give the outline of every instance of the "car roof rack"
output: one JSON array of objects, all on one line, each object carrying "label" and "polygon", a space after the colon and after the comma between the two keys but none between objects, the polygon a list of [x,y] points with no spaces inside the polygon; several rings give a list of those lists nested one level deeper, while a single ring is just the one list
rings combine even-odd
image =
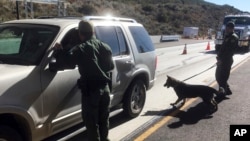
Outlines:
[{"label": "car roof rack", "polygon": [[137,23],[137,21],[133,19],[129,18],[123,18],[117,17],[103,16],[84,16],[83,19],[86,20],[102,20],[115,21],[126,22]]},{"label": "car roof rack", "polygon": [[37,19],[81,19],[81,17],[77,16],[41,16],[39,17],[35,18]]}]

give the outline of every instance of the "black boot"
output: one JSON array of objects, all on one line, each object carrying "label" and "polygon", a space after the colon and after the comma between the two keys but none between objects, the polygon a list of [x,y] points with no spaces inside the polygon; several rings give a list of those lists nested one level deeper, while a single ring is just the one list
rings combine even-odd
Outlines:
[{"label": "black boot", "polygon": [[219,87],[218,93],[219,95],[217,96],[221,97],[225,97],[226,95],[225,89],[223,87]]},{"label": "black boot", "polygon": [[230,88],[228,86],[226,90],[226,95],[232,95],[232,92]]}]

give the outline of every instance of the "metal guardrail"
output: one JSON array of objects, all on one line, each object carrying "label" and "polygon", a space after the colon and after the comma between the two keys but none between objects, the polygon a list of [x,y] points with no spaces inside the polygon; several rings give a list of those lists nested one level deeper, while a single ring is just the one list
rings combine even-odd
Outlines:
[{"label": "metal guardrail", "polygon": [[161,35],[161,37],[160,42],[171,41],[177,41],[181,38],[180,35]]}]

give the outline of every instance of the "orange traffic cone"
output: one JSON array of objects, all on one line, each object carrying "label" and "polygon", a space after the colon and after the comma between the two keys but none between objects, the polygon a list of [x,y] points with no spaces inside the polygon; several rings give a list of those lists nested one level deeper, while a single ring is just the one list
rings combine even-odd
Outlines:
[{"label": "orange traffic cone", "polygon": [[185,43],[184,49],[182,54],[187,54],[187,48]]},{"label": "orange traffic cone", "polygon": [[206,50],[210,50],[210,42],[208,42]]}]

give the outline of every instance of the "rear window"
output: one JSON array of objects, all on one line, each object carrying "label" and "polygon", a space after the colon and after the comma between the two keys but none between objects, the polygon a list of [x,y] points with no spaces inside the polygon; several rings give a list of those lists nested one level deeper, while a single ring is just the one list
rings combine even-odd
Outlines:
[{"label": "rear window", "polygon": [[106,43],[111,47],[112,51],[112,55],[114,56],[125,55],[129,54],[128,46],[121,28],[117,26],[96,26],[95,28],[96,36],[98,39]]},{"label": "rear window", "polygon": [[137,48],[137,49],[139,53],[143,53],[147,52],[154,51],[154,47],[150,37],[149,36],[147,32],[143,27],[139,26],[129,26],[129,29],[135,41]]}]

